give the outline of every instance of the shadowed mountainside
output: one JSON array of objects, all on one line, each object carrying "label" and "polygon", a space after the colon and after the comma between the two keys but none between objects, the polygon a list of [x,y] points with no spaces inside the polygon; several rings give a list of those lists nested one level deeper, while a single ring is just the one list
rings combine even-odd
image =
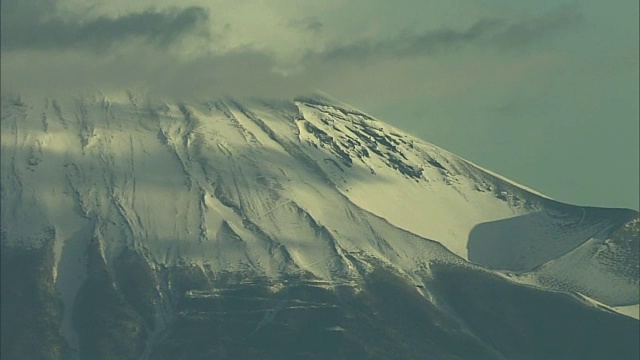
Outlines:
[{"label": "shadowed mountainside", "polygon": [[[562,291],[578,291],[612,306],[637,302],[638,239],[633,211],[589,208],[562,204],[485,171],[460,158],[345,105],[316,96],[283,101],[221,99],[213,101],[178,102],[143,99],[130,93],[121,99],[101,95],[58,99],[2,98],[1,135],[2,307],[12,315],[2,318],[3,359],[22,358],[138,359],[257,358],[442,358],[540,358],[556,353],[582,359],[608,351],[621,358],[637,356],[637,322],[568,295],[517,284],[513,280]],[[490,270],[517,272],[511,278],[495,275]],[[569,337],[570,326],[580,324]]]}]

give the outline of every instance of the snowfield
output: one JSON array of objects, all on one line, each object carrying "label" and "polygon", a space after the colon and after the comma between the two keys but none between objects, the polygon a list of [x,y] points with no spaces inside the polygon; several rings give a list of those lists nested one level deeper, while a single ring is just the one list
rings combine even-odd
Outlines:
[{"label": "snowfield", "polygon": [[[350,259],[356,257],[374,258],[419,284],[424,280],[416,274],[429,271],[431,263],[473,264],[497,271],[513,281],[555,290],[578,292],[625,313],[638,304],[638,212],[630,210],[581,207],[560,203],[481,168],[469,162],[354,109],[321,96],[302,97],[287,101],[220,99],[209,101],[175,102],[130,95],[121,97],[94,96],[45,99],[6,97],[2,99],[1,141],[2,229],[4,245],[36,247],[48,238],[54,238],[55,262],[55,285],[65,305],[71,307],[85,277],[86,251],[91,241],[97,241],[110,272],[116,257],[126,249],[134,249],[156,269],[189,263],[216,272],[243,272],[275,280],[291,274],[307,274],[331,287],[349,283],[360,275]],[[76,339],[69,314],[65,315],[65,337]]]}]

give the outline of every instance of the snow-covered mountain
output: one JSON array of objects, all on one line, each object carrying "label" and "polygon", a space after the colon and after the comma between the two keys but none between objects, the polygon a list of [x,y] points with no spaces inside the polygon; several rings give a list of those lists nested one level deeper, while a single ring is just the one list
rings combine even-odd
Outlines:
[{"label": "snow-covered mountain", "polygon": [[[122,358],[179,358],[180,331],[196,331],[195,319],[209,318],[229,342],[214,348],[212,355],[246,358],[268,353],[243,353],[231,344],[269,332],[294,309],[340,309],[342,315],[321,332],[335,341],[361,346],[339,356],[377,357],[378,351],[360,340],[361,325],[345,326],[344,319],[360,318],[357,311],[332,297],[347,290],[351,297],[365,294],[377,310],[388,289],[374,296],[378,284],[411,284],[395,290],[416,311],[440,314],[428,321],[448,323],[445,339],[472,343],[479,358],[511,358],[518,346],[494,337],[456,306],[467,277],[498,284],[510,292],[530,292],[556,307],[555,296],[565,296],[560,303],[590,314],[588,322],[601,317],[615,324],[613,332],[624,329],[619,348],[637,354],[637,344],[625,342],[638,322],[610,312],[607,308],[639,304],[638,212],[630,210],[581,207],[560,203],[501,177],[341,103],[318,95],[288,101],[220,99],[209,101],[170,101],[131,95],[45,98],[2,97],[1,220],[3,255],[40,259],[35,283],[46,284],[45,295],[61,301],[62,308],[50,312],[60,330],[58,343],[88,358],[105,358],[115,347]],[[85,331],[90,321],[107,321],[95,313],[100,306],[120,320],[95,333]],[[258,318],[245,318],[242,326],[221,325],[221,315],[257,313]],[[468,353],[455,354],[454,345],[435,350],[434,358],[464,358]],[[124,323],[129,332],[128,341],[111,334]],[[589,300],[534,288],[580,293]],[[443,279],[464,284],[452,289]],[[583,341],[592,336],[587,324]],[[391,342],[388,334],[377,336]]]}]

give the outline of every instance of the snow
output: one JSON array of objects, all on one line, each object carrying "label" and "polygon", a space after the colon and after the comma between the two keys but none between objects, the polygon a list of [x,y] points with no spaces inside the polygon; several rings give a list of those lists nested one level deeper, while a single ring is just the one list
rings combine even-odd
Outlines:
[{"label": "snow", "polygon": [[[312,143],[315,147],[308,148],[308,152],[330,177],[338,189],[357,206],[384,218],[394,225],[423,237],[436,240],[461,257],[498,269],[522,270],[534,268],[574,248],[600,228],[602,224],[579,225],[584,211],[576,207],[559,214],[541,197],[500,179],[437,147],[406,135],[394,136],[403,132],[381,122],[358,115],[350,115],[343,121],[338,121],[345,116],[341,110],[336,110],[326,105],[321,106],[297,103],[305,120],[321,131],[337,139],[334,143],[345,144],[364,137],[355,130],[359,127],[368,133],[378,133],[395,142],[385,149],[378,149],[388,158],[392,156],[423,170],[420,177],[410,177],[389,166],[384,156],[358,156],[358,150],[344,146],[343,151],[354,157],[353,166],[343,166],[337,171],[334,162],[326,162],[326,147],[308,133],[300,131],[300,140]],[[468,252],[478,242],[484,257],[475,259]],[[328,116],[335,120],[327,123]],[[501,222],[499,226],[486,226]]]},{"label": "snow", "polygon": [[637,320],[640,320],[640,304],[627,305],[623,306],[613,306],[613,307],[593,299],[585,295],[579,293],[575,293],[579,298],[592,306],[600,308],[604,308],[610,311],[618,313],[622,315],[628,316]]},{"label": "snow", "polygon": [[[138,101],[136,96],[97,96],[81,98],[27,99],[21,104],[2,98],[2,224],[8,243],[37,246],[45,229],[55,229],[57,287],[66,305],[71,303],[83,279],[83,250],[93,236],[100,240],[108,266],[124,248],[134,248],[155,265],[193,264],[216,272],[241,271],[276,279],[288,274],[309,274],[330,284],[345,284],[358,276],[350,256],[372,258],[420,282],[416,273],[427,269],[432,261],[458,262],[469,261],[497,270],[524,271],[577,263],[591,265],[593,278],[604,277],[614,285],[625,279],[588,262],[587,241],[597,234],[607,237],[627,214],[603,212],[559,203],[491,173],[467,161],[390,126],[359,111],[324,98],[299,98],[295,101],[278,101],[226,99],[203,102]],[[560,270],[546,275],[560,282]],[[594,287],[606,294],[604,281]],[[608,303],[621,301],[617,292]],[[548,287],[536,277],[529,277],[539,285]]]},{"label": "snow", "polygon": [[634,304],[636,305],[631,305],[615,307],[613,309],[617,312],[624,315],[640,320],[640,304]]},{"label": "snow", "polygon": [[553,200],[552,198],[546,195],[528,187],[524,185],[518,183],[503,176],[478,165],[468,160],[462,159],[476,168],[485,172],[490,175],[510,184],[517,187],[527,191],[538,196]]},{"label": "snow", "polygon": [[519,274],[518,278],[526,282],[531,282],[539,286],[562,291],[571,291],[578,292],[610,305],[621,305],[632,304],[638,301],[638,290],[640,285],[638,275],[638,253],[628,241],[637,241],[637,231],[634,239],[625,236],[631,233],[632,226],[637,226],[637,217],[620,227],[621,230],[631,230],[626,233],[618,231],[612,234],[607,229],[595,234],[577,248],[555,259],[548,262],[531,272]]}]

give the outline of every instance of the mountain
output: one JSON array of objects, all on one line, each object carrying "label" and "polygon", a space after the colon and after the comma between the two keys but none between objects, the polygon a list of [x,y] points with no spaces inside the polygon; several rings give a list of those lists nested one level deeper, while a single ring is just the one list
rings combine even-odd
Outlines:
[{"label": "mountain", "polygon": [[296,98],[290,101],[228,98],[206,101],[173,101],[129,94],[47,98],[2,96],[1,117],[2,358],[90,359],[331,358],[501,359],[524,358],[638,358],[638,320],[614,312],[616,307],[637,307],[639,279],[638,211],[565,205],[503,178],[342,103],[317,95]]}]

